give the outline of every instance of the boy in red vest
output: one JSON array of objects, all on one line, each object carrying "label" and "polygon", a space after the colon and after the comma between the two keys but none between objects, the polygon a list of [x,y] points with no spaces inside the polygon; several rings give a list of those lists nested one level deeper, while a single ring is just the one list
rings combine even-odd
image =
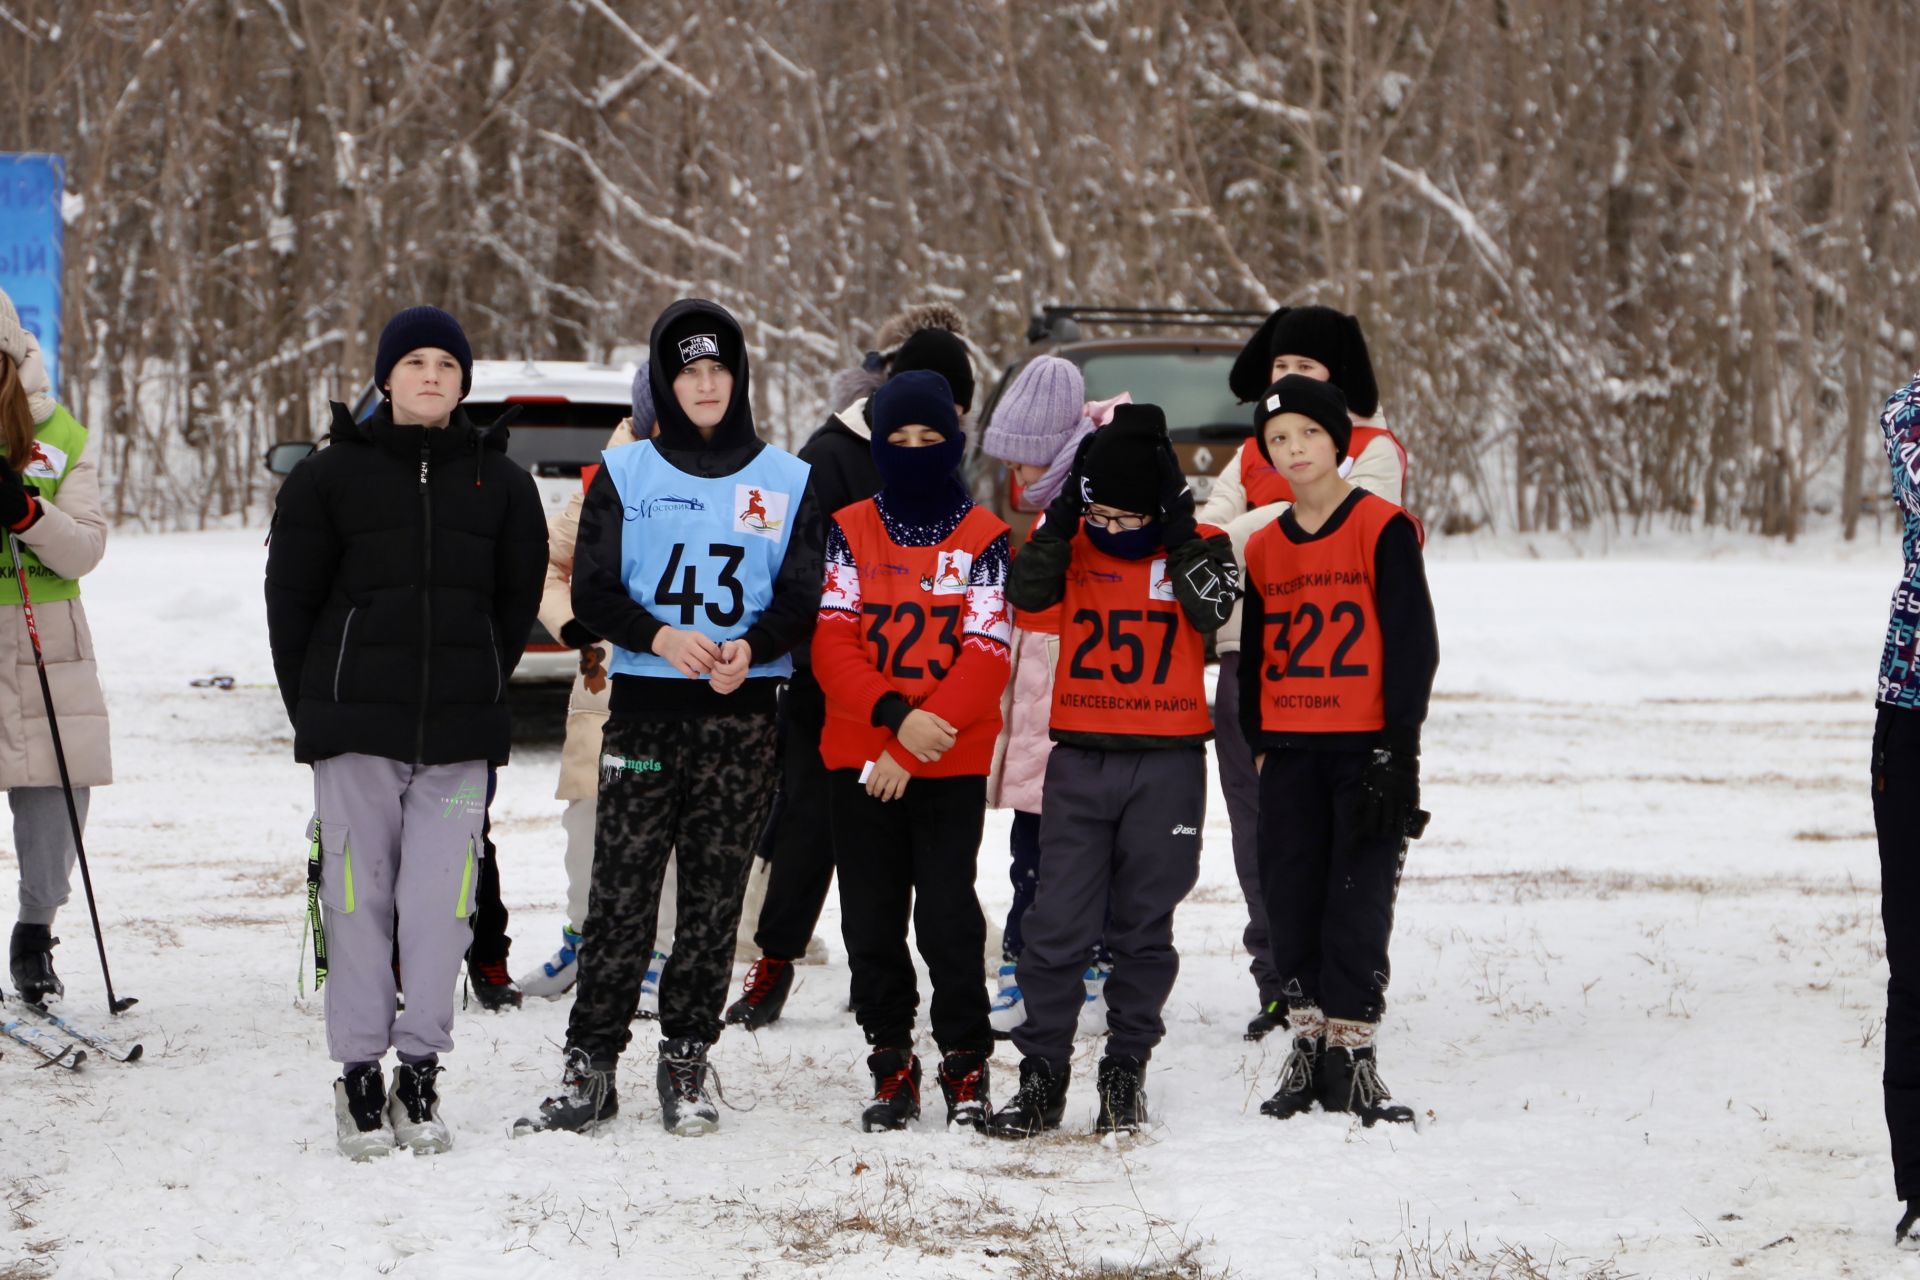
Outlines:
[{"label": "boy in red vest", "polygon": [[1204,639],[1230,615],[1239,580],[1230,544],[1220,530],[1195,525],[1191,492],[1172,449],[1161,410],[1153,405],[1123,405],[1083,444],[1073,474],[1013,566],[1007,593],[1017,610],[1038,610],[1059,604],[1062,630],[1049,731],[1056,745],[1047,763],[1036,898],[1024,921],[1025,943],[1016,971],[1029,1016],[1011,1035],[1022,1054],[1020,1087],[990,1122],[995,1135],[1025,1139],[1062,1121],[1087,954],[1103,934],[1115,964],[1105,988],[1110,1036],[1099,1070],[1097,1132],[1134,1132],[1146,1121],[1142,1079],[1148,1057],[1165,1033],[1162,1011],[1179,969],[1172,938],[1173,911],[1197,880],[1206,791],[1205,743],[1213,734],[1204,685]]},{"label": "boy in red vest", "polygon": [[1291,485],[1294,506],[1249,540],[1239,668],[1241,724],[1260,770],[1259,861],[1274,958],[1294,1039],[1276,1092],[1260,1110],[1285,1119],[1320,1103],[1324,1110],[1359,1114],[1366,1123],[1413,1120],[1411,1109],[1393,1104],[1375,1063],[1375,1044],[1389,973],[1388,947],[1395,899],[1409,839],[1420,836],[1428,816],[1419,809],[1419,740],[1438,660],[1437,635],[1416,522],[1399,507],[1348,483],[1339,472],[1353,432],[1344,396],[1333,384],[1296,375],[1281,378],[1256,402],[1255,426],[1264,454]]},{"label": "boy in red vest", "polygon": [[966,446],[950,384],[938,373],[918,369],[894,376],[872,398],[872,454],[883,485],[876,496],[839,510],[829,526],[822,599],[812,648],[813,670],[826,698],[821,756],[830,774],[828,798],[854,1009],[869,1045],[875,1097],[862,1116],[864,1130],[900,1130],[919,1115],[921,1066],[911,1047],[918,995],[907,939],[909,914],[930,976],[933,1034],[942,1054],[938,1075],[950,1123],[985,1126],[992,1037],[984,973],[985,922],[974,888],[992,751],[1001,725],[1000,700],[1009,676],[1011,618],[1005,596],[1009,551],[1007,524],[971,500],[954,475]]}]

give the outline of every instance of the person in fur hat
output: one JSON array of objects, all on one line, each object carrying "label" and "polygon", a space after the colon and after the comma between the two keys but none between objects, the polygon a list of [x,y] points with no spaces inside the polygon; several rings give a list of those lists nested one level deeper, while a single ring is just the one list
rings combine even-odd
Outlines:
[{"label": "person in fur hat", "polygon": [[[793,981],[793,964],[806,955],[833,879],[834,855],[826,807],[828,775],[820,753],[826,718],[825,700],[812,669],[810,645],[794,649],[795,672],[782,698],[782,796],[769,841],[771,868],[754,938],[762,954],[749,967],[742,994],[727,1010],[727,1022],[756,1030],[779,1019]],[[813,434],[797,454],[808,466],[822,512],[828,515],[872,497],[882,487],[871,444],[870,397],[891,378],[919,369],[940,373],[952,390],[956,415],[964,426],[974,398],[975,380],[960,314],[946,303],[913,306],[886,320],[875,332],[876,345],[859,368],[836,375],[829,387],[832,401],[840,406]]]}]

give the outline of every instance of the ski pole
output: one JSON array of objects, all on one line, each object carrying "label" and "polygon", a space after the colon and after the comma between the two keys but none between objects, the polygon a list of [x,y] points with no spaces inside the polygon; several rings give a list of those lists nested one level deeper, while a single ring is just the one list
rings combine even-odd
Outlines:
[{"label": "ski pole", "polygon": [[48,721],[52,743],[70,822],[111,1013],[117,1015],[137,1002],[137,997],[115,998],[104,945],[104,938],[83,843],[82,830],[59,729],[42,647],[31,602],[21,545],[17,534],[9,532],[8,539]]}]

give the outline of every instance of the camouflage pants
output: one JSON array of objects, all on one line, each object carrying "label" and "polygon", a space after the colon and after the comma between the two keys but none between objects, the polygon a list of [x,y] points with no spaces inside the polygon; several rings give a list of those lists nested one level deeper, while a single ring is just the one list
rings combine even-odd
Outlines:
[{"label": "camouflage pants", "polygon": [[602,748],[595,846],[585,934],[593,942],[581,951],[579,980],[568,1030],[568,1047],[586,1050],[598,1065],[611,1065],[626,1047],[653,941],[661,888],[668,856],[677,857],[678,903],[673,954],[660,982],[662,1036],[713,1042],[721,1031],[744,889],[777,782],[774,716],[767,713],[682,720],[613,719],[607,724]]}]

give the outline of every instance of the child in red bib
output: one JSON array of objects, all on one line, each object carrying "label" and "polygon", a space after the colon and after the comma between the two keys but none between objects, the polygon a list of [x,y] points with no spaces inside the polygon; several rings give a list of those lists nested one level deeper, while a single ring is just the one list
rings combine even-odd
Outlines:
[{"label": "child in red bib", "polygon": [[824,587],[811,657],[827,710],[820,754],[829,772],[829,804],[855,1012],[869,1045],[875,1097],[862,1116],[867,1131],[901,1129],[918,1116],[921,1069],[911,1045],[919,997],[907,941],[909,914],[932,983],[931,1014],[949,1123],[985,1126],[991,1037],[985,988],[985,921],[973,887],[984,818],[986,780],[1001,723],[1000,700],[1009,676],[1011,617],[1004,593],[1009,557],[1006,523],[972,502],[954,476],[966,445],[947,380],[930,370],[896,375],[872,398],[872,449],[883,485],[877,495],[836,512],[828,533]]},{"label": "child in red bib", "polygon": [[1291,484],[1295,505],[1249,540],[1239,662],[1240,720],[1260,772],[1259,867],[1273,953],[1294,1039],[1276,1094],[1262,1106],[1262,1114],[1285,1119],[1320,1103],[1325,1110],[1357,1113],[1367,1122],[1412,1120],[1412,1110],[1395,1104],[1377,1071],[1374,1043],[1384,1005],[1392,915],[1408,841],[1425,829],[1418,788],[1419,739],[1439,654],[1417,523],[1398,507],[1349,484],[1339,473],[1352,428],[1339,387],[1294,374],[1274,383],[1256,404],[1254,425],[1268,460]]}]

